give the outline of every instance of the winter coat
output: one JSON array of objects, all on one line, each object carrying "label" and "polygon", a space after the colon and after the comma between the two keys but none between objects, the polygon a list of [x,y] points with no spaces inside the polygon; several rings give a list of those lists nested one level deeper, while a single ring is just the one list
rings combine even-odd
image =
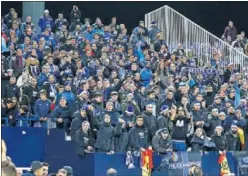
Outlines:
[{"label": "winter coat", "polygon": [[71,108],[67,106],[65,107],[61,107],[63,106],[58,105],[54,110],[51,115],[52,119],[52,120],[56,122],[57,119],[60,118],[67,119],[71,119],[72,117],[72,115]]},{"label": "winter coat", "polygon": [[100,119],[100,117],[102,117],[104,113],[104,106],[102,101],[101,103],[93,102],[92,104],[93,108],[94,106],[93,113],[94,117],[98,119]]},{"label": "winter coat", "polygon": [[197,111],[193,110],[192,113],[194,125],[195,127],[199,127],[201,126],[197,126],[196,123],[200,121],[204,121],[206,123],[202,126],[205,127],[209,126],[209,124],[207,120],[207,112],[205,110],[201,110]]},{"label": "winter coat", "polygon": [[114,128],[113,126],[104,122],[100,122],[102,123],[98,123],[97,128],[98,126],[97,137],[97,138],[95,146],[96,149],[102,152],[106,152],[115,151],[115,143]]},{"label": "winter coat", "polygon": [[36,87],[34,87],[30,85],[28,86],[23,87],[23,90],[22,95],[26,95],[27,97],[24,98],[27,98],[28,97],[29,100],[26,100],[29,102],[26,102],[30,105],[34,105],[35,104],[37,99],[38,99],[38,94],[39,96],[38,92],[39,92],[37,85]]},{"label": "winter coat", "polygon": [[44,101],[40,99],[39,99],[35,102],[34,111],[35,111],[35,115],[37,115],[39,117],[48,117],[49,119],[50,115],[50,107],[52,102],[48,99]]},{"label": "winter coat", "polygon": [[126,128],[122,128],[122,123],[117,123],[115,129],[115,152],[126,152],[128,143],[128,133]]},{"label": "winter coat", "polygon": [[197,136],[194,134],[190,141],[192,151],[198,151],[202,150],[204,145],[205,141],[209,140],[205,134],[203,134],[202,138]]},{"label": "winter coat", "polygon": [[90,146],[93,148],[94,148],[95,140],[93,137],[92,133],[89,131],[86,133],[80,129],[76,132],[75,137],[75,144],[74,142],[75,150],[77,155],[83,156],[85,155],[85,151],[89,145]]},{"label": "winter coat", "polygon": [[[120,114],[118,112],[114,111],[109,111],[105,110],[104,113],[104,114],[108,114],[111,118],[111,123],[114,127],[118,122],[118,118],[119,120]],[[103,119],[102,120],[103,122]]]},{"label": "winter coat", "polygon": [[157,25],[152,25],[150,29],[149,30],[149,37],[152,43],[156,40],[156,36],[158,32],[159,33],[161,31],[158,27]]},{"label": "winter coat", "polygon": [[216,149],[219,151],[227,150],[228,148],[228,141],[225,135],[223,133],[221,136],[217,136],[216,132],[212,137],[212,139],[216,146]]},{"label": "winter coat", "polygon": [[47,27],[51,27],[53,29],[54,24],[53,20],[50,16],[46,18],[46,17],[43,16],[39,18],[38,25],[41,29],[41,32],[44,32]]},{"label": "winter coat", "polygon": [[166,128],[170,131],[168,132],[171,132],[173,128],[173,124],[171,120],[170,121],[170,117],[166,116],[162,114],[163,115],[161,115],[158,117],[156,122],[157,124],[158,129],[161,129]]},{"label": "winter coat", "polygon": [[155,151],[161,153],[161,154],[165,154],[169,148],[170,150],[171,148],[171,152],[173,147],[172,145],[172,141],[170,135],[165,139],[162,138],[161,131],[164,129],[161,129],[157,131],[155,136],[153,137],[152,141],[152,145]]},{"label": "winter coat", "polygon": [[129,123],[133,123],[134,124],[135,123],[135,119],[136,117],[134,115],[128,116],[126,112],[123,112],[121,116],[119,117],[124,120],[126,124],[126,129],[129,131],[132,127],[129,126]]},{"label": "winter coat", "polygon": [[225,37],[226,38],[229,36],[231,36],[231,40],[234,41],[236,39],[237,31],[235,26],[234,25],[231,29],[229,26],[227,26],[224,31],[224,34],[223,34]]},{"label": "winter coat", "polygon": [[142,115],[144,119],[144,126],[148,128],[150,133],[150,134],[151,139],[154,135],[155,136],[157,130],[157,126],[156,119],[152,114],[145,111],[142,113]]},{"label": "winter coat", "polygon": [[88,121],[89,123],[89,120],[87,116],[87,115],[84,117],[81,116],[80,111],[78,111],[73,114],[73,119],[71,125],[71,130],[70,135],[73,142],[75,139],[76,132],[81,128],[82,124],[84,121]]},{"label": "winter coat", "polygon": [[241,151],[241,144],[240,139],[238,135],[239,134],[232,134],[232,132],[230,131],[225,134],[228,144],[227,142],[227,150],[230,151]]},{"label": "winter coat", "polygon": [[223,123],[221,119],[220,120],[218,116],[215,117],[211,115],[208,116],[209,125],[206,129],[207,136],[209,136],[209,137],[213,135],[216,127],[218,126],[222,126],[222,122]]},{"label": "winter coat", "polygon": [[128,106],[132,106],[134,110],[134,114],[137,115],[139,115],[141,113],[140,108],[137,102],[136,102],[135,106],[132,102],[129,101],[129,102],[126,100],[125,99],[122,103],[122,112],[124,113]]},{"label": "winter coat", "polygon": [[131,130],[130,128],[129,135],[129,139],[128,150],[133,151],[139,151],[141,147],[142,148],[148,148],[150,145],[150,138],[149,131],[147,127],[141,126],[142,127],[135,125]]},{"label": "winter coat", "polygon": [[18,100],[20,96],[20,91],[18,87],[16,85],[8,84],[4,87],[3,94],[3,98],[7,98],[5,99],[9,98],[16,97]]}]

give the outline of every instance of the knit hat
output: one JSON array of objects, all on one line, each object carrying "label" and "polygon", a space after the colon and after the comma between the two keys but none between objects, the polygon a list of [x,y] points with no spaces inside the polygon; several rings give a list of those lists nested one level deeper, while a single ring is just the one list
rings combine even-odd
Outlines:
[{"label": "knit hat", "polygon": [[73,171],[72,167],[68,166],[64,166],[63,169],[65,169],[67,172],[67,176],[73,176]]},{"label": "knit hat", "polygon": [[234,120],[231,126],[231,128],[238,128],[237,123],[238,123],[235,119],[235,122]]},{"label": "knit hat", "polygon": [[221,126],[216,126],[215,130],[218,129],[222,129],[223,131],[223,127]]},{"label": "knit hat", "polygon": [[43,12],[45,13],[49,13],[49,11],[47,9]]},{"label": "knit hat", "polygon": [[95,92],[94,97],[102,96],[102,93],[98,92]]},{"label": "knit hat", "polygon": [[114,91],[111,93],[111,97],[113,95],[118,95],[118,92]]},{"label": "knit hat", "polygon": [[65,81],[64,86],[71,86],[71,82],[69,81]]},{"label": "knit hat", "polygon": [[151,24],[157,24],[156,21],[152,21]]},{"label": "knit hat", "polygon": [[170,133],[169,132],[167,128],[163,128],[162,130],[161,128],[161,133],[166,134]]},{"label": "knit hat", "polygon": [[126,110],[127,113],[133,114],[134,110],[133,106],[129,105]]},{"label": "knit hat", "polygon": [[33,161],[31,164],[31,171],[35,172],[37,170],[43,167],[43,164],[39,161]]},{"label": "knit hat", "polygon": [[83,105],[80,109],[82,111],[87,111],[88,107],[87,105]]},{"label": "knit hat", "polygon": [[169,107],[167,105],[163,105],[161,108],[161,113],[163,113],[169,110]]}]

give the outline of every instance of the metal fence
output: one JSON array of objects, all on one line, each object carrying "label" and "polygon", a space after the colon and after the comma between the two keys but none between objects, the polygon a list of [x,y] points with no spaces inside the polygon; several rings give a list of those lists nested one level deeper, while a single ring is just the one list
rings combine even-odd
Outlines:
[{"label": "metal fence", "polygon": [[248,57],[244,53],[228,44],[209,32],[204,29],[181,14],[168,6],[164,6],[145,15],[145,26],[149,29],[151,25],[151,22],[155,20],[162,31],[164,38],[168,44],[169,50],[171,51],[177,48],[179,43],[183,46],[186,51],[192,51],[193,53],[199,60],[198,66],[202,66],[209,62],[212,57],[214,53],[219,53],[220,57],[220,62],[223,63],[223,66],[229,63],[233,63],[236,68],[240,65],[240,72],[247,77],[248,69]]}]

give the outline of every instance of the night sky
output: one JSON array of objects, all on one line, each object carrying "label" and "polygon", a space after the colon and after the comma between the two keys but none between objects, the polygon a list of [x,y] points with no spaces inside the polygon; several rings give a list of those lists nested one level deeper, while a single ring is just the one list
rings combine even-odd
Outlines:
[{"label": "night sky", "polygon": [[[94,21],[96,17],[101,17],[104,24],[109,24],[111,16],[116,16],[119,23],[125,23],[129,31],[139,23],[137,22],[144,19],[144,14],[148,13],[162,6],[167,5],[184,15],[193,21],[214,34],[218,36],[221,36],[224,30],[227,25],[229,20],[233,20],[234,23],[238,31],[244,30],[248,34],[248,28],[247,17],[245,17],[247,14],[248,2],[165,2],[154,2],[156,1],[148,2],[117,2],[92,2],[46,2],[45,6],[50,12],[51,16],[55,19],[59,12],[63,12],[66,17],[69,17],[70,12],[74,4],[78,5],[82,13],[82,19],[87,17]],[[18,14],[22,15],[22,3],[18,1],[19,2],[15,2],[2,2],[2,16],[8,12],[11,7],[15,8]]]}]

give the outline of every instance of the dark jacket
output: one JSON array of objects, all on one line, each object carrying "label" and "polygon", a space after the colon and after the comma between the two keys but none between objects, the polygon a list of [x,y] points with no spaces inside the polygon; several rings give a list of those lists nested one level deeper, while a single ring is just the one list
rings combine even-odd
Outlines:
[{"label": "dark jacket", "polygon": [[209,124],[207,120],[207,112],[205,110],[201,110],[197,111],[193,110],[192,112],[194,125],[196,127],[201,127],[201,126],[197,126],[196,123],[200,121],[204,121],[205,123],[203,126],[205,127],[209,126]]},{"label": "dark jacket", "polygon": [[3,98],[9,98],[16,97],[18,100],[20,96],[20,91],[18,86],[9,84],[4,87],[3,96],[2,94]]},{"label": "dark jacket", "polygon": [[128,133],[126,128],[122,128],[122,123],[117,123],[115,129],[115,152],[126,152],[128,143]]},{"label": "dark jacket", "polygon": [[145,110],[142,114],[142,115],[144,119],[144,126],[148,128],[152,139],[153,136],[155,136],[157,130],[157,126],[156,119],[152,114],[146,111]]},{"label": "dark jacket", "polygon": [[152,145],[155,151],[160,153],[165,154],[169,148],[170,149],[171,149],[172,152],[172,141],[170,135],[165,139],[162,138],[161,131],[164,129],[161,129],[157,131],[155,136],[153,137],[152,141]]},{"label": "dark jacket", "polygon": [[50,115],[50,107],[52,102],[48,99],[44,101],[40,99],[38,99],[35,104],[34,111],[36,116],[37,115],[39,117],[48,117],[49,119]]},{"label": "dark jacket", "polygon": [[201,138],[197,136],[194,134],[191,139],[190,141],[191,145],[192,151],[198,151],[202,150],[204,145],[205,141],[209,140],[208,139],[204,131],[203,133],[203,137]]},{"label": "dark jacket", "polygon": [[86,133],[80,129],[76,132],[75,137],[75,143],[74,143],[76,154],[83,156],[84,156],[85,152],[85,151],[89,145],[90,146],[93,148],[94,148],[95,140],[93,137],[92,132],[91,134],[90,130]]},{"label": "dark jacket", "polygon": [[52,119],[52,120],[56,122],[57,119],[60,118],[67,119],[71,119],[72,117],[72,115],[71,108],[67,106],[65,107],[61,107],[60,105],[58,106],[54,109],[54,110],[51,115]]},{"label": "dark jacket", "polygon": [[111,123],[114,127],[118,122],[118,118],[119,120],[120,114],[118,112],[114,111],[106,111],[108,110],[104,111],[104,114],[108,114],[111,118]]},{"label": "dark jacket", "polygon": [[87,115],[84,117],[81,116],[80,111],[78,111],[73,114],[73,119],[71,125],[71,130],[70,135],[73,142],[75,139],[76,132],[81,128],[82,124],[82,122],[87,121],[89,122],[89,120],[87,116]]},{"label": "dark jacket", "polygon": [[23,93],[21,93],[27,96],[27,97],[23,97],[23,98],[27,98],[28,97],[29,101],[28,99],[29,106],[30,105],[36,104],[35,103],[38,98],[38,93],[39,91],[37,86],[35,87],[34,87],[30,85],[27,86],[26,85],[23,89]]},{"label": "dark jacket", "polygon": [[[182,117],[178,117],[176,118],[172,121],[174,125],[172,133],[172,139],[177,140],[181,140],[185,141],[187,137],[189,122],[190,124],[190,119],[189,119],[185,117],[181,118]],[[183,126],[180,126],[181,125]]]},{"label": "dark jacket", "polygon": [[128,116],[126,112],[123,112],[121,116],[119,117],[125,121],[127,130],[129,131],[132,127],[128,126],[130,125],[128,124],[133,122],[134,125],[135,123],[135,119],[136,117],[134,115]]},{"label": "dark jacket", "polygon": [[158,117],[157,120],[157,125],[158,129],[166,128],[170,131],[168,132],[171,132],[173,127],[173,123],[171,122],[170,117],[164,116],[166,115],[162,115]]},{"label": "dark jacket", "polygon": [[130,128],[129,135],[129,139],[128,150],[133,151],[139,151],[141,147],[142,148],[148,148],[150,145],[150,137],[148,128],[143,126],[141,127],[136,125],[136,126],[131,129]]},{"label": "dark jacket", "polygon": [[226,137],[223,133],[221,136],[217,136],[216,132],[212,137],[212,139],[216,146],[216,149],[219,151],[227,150],[228,148],[228,142]]},{"label": "dark jacket", "polygon": [[227,144],[227,150],[230,151],[241,151],[241,144],[239,136],[236,134],[232,134],[231,130],[229,133],[228,131],[225,135],[228,143]]},{"label": "dark jacket", "polygon": [[97,135],[97,139],[96,142],[95,147],[98,151],[105,152],[115,151],[115,145],[114,147],[115,142],[114,133],[114,127],[109,124],[108,124],[104,122],[100,122],[102,123],[98,123],[97,127],[98,127]]},{"label": "dark jacket", "polygon": [[209,137],[213,135],[216,127],[218,126],[222,126],[222,120],[218,118],[220,117],[216,116],[218,117],[215,117],[211,115],[210,114],[209,118],[208,122],[209,120],[209,125],[206,129],[207,136],[209,136]]}]

